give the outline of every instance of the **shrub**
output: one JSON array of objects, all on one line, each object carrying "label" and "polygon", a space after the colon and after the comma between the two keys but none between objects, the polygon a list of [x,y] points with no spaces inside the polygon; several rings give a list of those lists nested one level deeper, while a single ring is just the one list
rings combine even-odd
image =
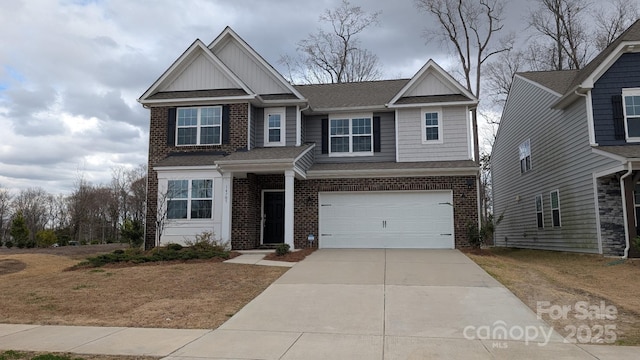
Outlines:
[{"label": "shrub", "polygon": [[137,248],[141,247],[143,243],[144,231],[141,221],[136,220],[126,219],[123,224],[120,231],[122,238],[126,240],[131,247]]},{"label": "shrub", "polygon": [[175,243],[170,243],[166,245],[166,248],[169,250],[178,251],[182,250],[183,246],[179,244]]},{"label": "shrub", "polygon": [[37,246],[40,247],[50,247],[58,241],[57,237],[54,231],[52,230],[41,230],[36,233],[36,238]]},{"label": "shrub", "polygon": [[467,223],[467,239],[471,247],[475,249],[479,249],[482,245],[486,244],[487,240],[492,238],[496,228],[503,219],[503,215],[500,215],[494,222],[494,218],[492,214],[489,214],[483,221],[480,228],[478,228],[477,224],[471,222]]},{"label": "shrub", "polygon": [[13,247],[14,245],[12,241],[11,240],[7,240],[5,243],[5,246],[9,249]]},{"label": "shrub", "polygon": [[185,240],[185,244],[189,247],[197,251],[207,251],[224,252],[228,250],[228,242],[222,242],[215,239],[213,232],[205,231],[200,234],[196,235],[194,241],[189,240]]},{"label": "shrub", "polygon": [[640,251],[640,236],[636,236],[631,242],[633,247],[638,251]]},{"label": "shrub", "polygon": [[277,256],[283,256],[289,253],[290,251],[290,245],[285,243],[283,243],[277,245],[275,251]]}]

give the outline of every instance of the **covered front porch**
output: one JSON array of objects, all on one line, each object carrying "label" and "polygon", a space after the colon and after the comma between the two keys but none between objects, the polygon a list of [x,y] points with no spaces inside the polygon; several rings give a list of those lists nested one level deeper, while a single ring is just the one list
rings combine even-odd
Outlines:
[{"label": "covered front porch", "polygon": [[227,226],[223,226],[223,236],[230,240],[231,247],[238,250],[268,247],[283,243],[288,244],[291,249],[295,249],[294,228],[294,214],[295,180],[305,180],[306,170],[312,163],[313,149],[314,145],[304,145],[299,147],[273,148],[259,148],[245,152],[234,153],[216,162],[223,177],[227,179],[228,189],[224,189],[226,198],[229,194],[228,211],[230,215]]}]

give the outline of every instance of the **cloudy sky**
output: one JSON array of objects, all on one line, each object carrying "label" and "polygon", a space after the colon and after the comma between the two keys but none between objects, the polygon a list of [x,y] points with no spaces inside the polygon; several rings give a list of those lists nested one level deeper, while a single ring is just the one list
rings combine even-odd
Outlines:
[{"label": "cloudy sky", "polygon": [[[148,111],[135,101],[197,37],[209,44],[228,24],[269,62],[284,73],[277,61],[282,54],[295,55],[295,44],[318,27],[318,16],[324,9],[336,7],[340,0],[232,0],[147,0],[7,0],[0,3],[0,187],[16,190],[39,186],[52,193],[70,192],[79,176],[96,184],[109,182],[111,168],[115,166],[131,167],[147,162]],[[367,11],[382,11],[379,26],[369,29],[362,37],[362,44],[379,56],[385,78],[410,77],[431,57],[448,70],[453,66],[442,45],[436,42],[426,43],[423,33],[433,20],[417,11],[412,0],[352,0],[352,4],[360,5]],[[522,31],[528,7],[525,0],[508,1],[508,30]]]}]

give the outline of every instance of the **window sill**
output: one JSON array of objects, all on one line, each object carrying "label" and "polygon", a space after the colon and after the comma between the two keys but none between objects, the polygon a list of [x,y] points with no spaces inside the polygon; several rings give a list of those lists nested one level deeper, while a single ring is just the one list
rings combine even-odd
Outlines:
[{"label": "window sill", "polygon": [[444,140],[424,140],[423,138],[422,143],[424,145],[436,145],[445,143],[442,141]]},{"label": "window sill", "polygon": [[282,147],[286,146],[286,143],[282,142],[278,143],[264,143],[263,147]]},{"label": "window sill", "polygon": [[329,157],[357,157],[372,156],[375,154],[372,152],[364,152],[360,153],[356,152],[357,153],[329,153]]}]

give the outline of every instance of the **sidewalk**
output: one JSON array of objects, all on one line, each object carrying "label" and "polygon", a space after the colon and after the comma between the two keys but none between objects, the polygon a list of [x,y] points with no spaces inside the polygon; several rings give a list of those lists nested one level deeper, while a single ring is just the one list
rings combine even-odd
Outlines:
[{"label": "sidewalk", "polygon": [[[567,344],[516,297],[460,252],[453,250],[319,250],[296,265],[251,302],[216,330],[194,330],[15,325],[0,325],[0,349],[66,352],[85,354],[156,356],[169,360],[220,359],[385,359],[584,359],[640,359],[640,347]],[[539,335],[528,342],[493,338],[472,340],[464,331],[465,327],[491,326],[501,321],[510,326],[533,326],[552,335],[548,338]],[[246,256],[243,261],[262,261]]]}]

